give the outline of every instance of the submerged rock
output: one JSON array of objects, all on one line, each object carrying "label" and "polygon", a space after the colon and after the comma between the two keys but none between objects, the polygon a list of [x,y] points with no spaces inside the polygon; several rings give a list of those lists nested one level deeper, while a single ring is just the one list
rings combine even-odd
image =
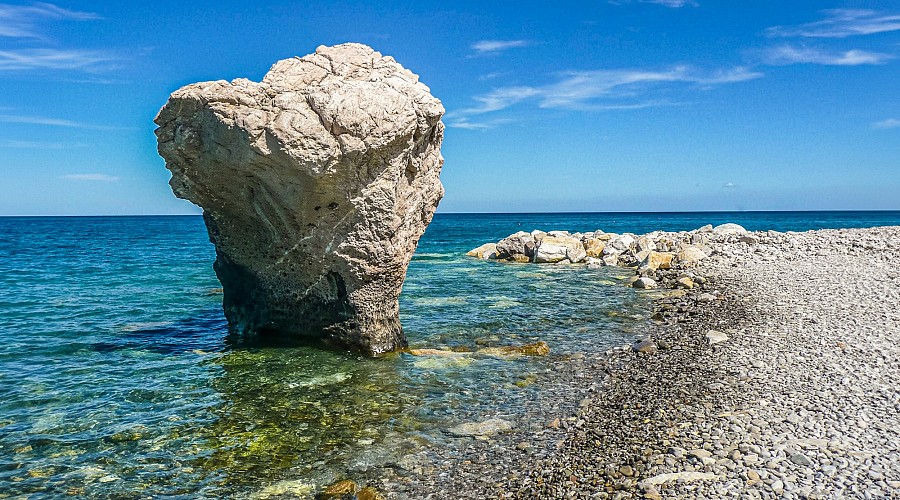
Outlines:
[{"label": "submerged rock", "polygon": [[356,492],[357,486],[354,481],[348,479],[342,480],[332,484],[323,489],[323,490],[318,497],[322,499],[331,499],[343,497],[347,495],[352,495]]},{"label": "submerged rock", "polygon": [[550,352],[550,347],[546,342],[542,341],[532,343],[518,346],[508,346],[488,347],[477,350],[477,353],[492,356],[508,357],[527,356],[547,356]]},{"label": "submerged rock", "polygon": [[448,429],[447,432],[452,435],[458,437],[484,437],[493,435],[511,430],[514,426],[513,422],[498,418],[493,418],[482,422],[464,423]]},{"label": "submerged rock", "polygon": [[439,177],[443,161],[440,150],[444,127],[440,120],[445,109],[412,72],[363,44],[347,44],[319,48],[312,55],[278,61],[259,83],[245,79],[196,83],[175,91],[156,118],[159,151],[173,175],[170,184],[175,194],[202,207],[209,235],[216,248],[215,270],[223,286],[225,314],[233,331],[312,337],[374,355],[406,346],[399,320],[399,297],[408,263],[444,192]]},{"label": "submerged rock", "polygon": [[375,488],[370,486],[367,486],[361,490],[357,494],[357,500],[385,500],[385,497],[377,490]]}]

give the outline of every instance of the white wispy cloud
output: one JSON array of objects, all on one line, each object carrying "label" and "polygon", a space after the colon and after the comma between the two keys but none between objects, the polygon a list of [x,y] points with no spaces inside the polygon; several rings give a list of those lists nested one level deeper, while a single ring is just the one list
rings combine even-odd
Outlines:
[{"label": "white wispy cloud", "polygon": [[502,110],[524,101],[534,100],[540,108],[557,108],[587,111],[594,110],[625,110],[677,104],[663,99],[653,98],[651,87],[665,85],[691,85],[701,88],[709,88],[724,84],[746,81],[761,77],[762,73],[741,67],[709,72],[700,71],[689,66],[678,66],[660,71],[634,69],[616,70],[574,71],[561,73],[559,81],[543,86],[514,86],[497,88],[488,93],[473,97],[478,105],[449,114],[454,118],[467,117]]},{"label": "white wispy cloud", "polygon": [[0,122],[7,123],[29,124],[79,128],[83,128],[84,125],[74,121],[37,116],[11,115],[2,114],[0,117]]},{"label": "white wispy cloud", "polygon": [[872,124],[872,128],[877,129],[885,129],[900,128],[900,119],[891,118],[876,122]]},{"label": "white wispy cloud", "polygon": [[489,54],[498,53],[513,48],[524,47],[530,44],[530,42],[526,40],[482,40],[472,44],[471,47],[477,54]]},{"label": "white wispy cloud", "polygon": [[34,48],[30,49],[0,50],[0,71],[17,71],[41,69],[96,71],[107,69],[114,64],[117,58],[111,54],[100,51],[69,49]]},{"label": "white wispy cloud", "polygon": [[501,110],[529,98],[541,95],[541,90],[533,87],[521,86],[523,87],[504,87],[496,89],[486,94],[473,97],[474,100],[478,102],[477,106],[462,110],[458,113],[465,115],[478,114]]},{"label": "white wispy cloud", "polygon": [[37,141],[9,140],[0,140],[0,148],[29,149],[40,149],[44,150],[51,149],[55,150],[86,147],[86,143],[74,142],[59,142]]},{"label": "white wispy cloud", "polygon": [[639,0],[643,3],[648,3],[662,5],[671,8],[680,8],[686,6],[698,6],[698,2],[691,0]]},{"label": "white wispy cloud", "polygon": [[0,123],[13,123],[29,125],[75,128],[98,130],[124,130],[124,128],[120,127],[79,122],[71,120],[40,116],[9,114],[0,114]]},{"label": "white wispy cloud", "polygon": [[735,183],[731,182],[725,182],[722,187],[725,189],[733,189],[737,187],[737,186]]},{"label": "white wispy cloud", "polygon": [[823,11],[826,17],[819,21],[793,26],[776,26],[769,28],[766,32],[769,36],[788,37],[838,38],[862,35],[869,35],[900,30],[900,14],[889,14],[872,10],[852,9],[835,9]]},{"label": "white wispy cloud", "polygon": [[65,175],[61,176],[61,178],[69,180],[85,181],[104,182],[112,182],[116,181],[121,178],[117,176],[112,176],[107,174],[95,173],[84,173],[82,174],[73,174]]},{"label": "white wispy cloud", "polygon": [[873,65],[884,64],[895,57],[890,54],[859,50],[851,50],[835,52],[828,52],[814,48],[787,46],[781,46],[768,49],[764,56],[764,60],[767,64],[776,65],[803,64],[812,64],[842,66]]},{"label": "white wispy cloud", "polygon": [[512,123],[514,120],[506,118],[500,118],[485,120],[472,121],[470,117],[462,116],[452,116],[444,121],[448,127],[473,130],[482,130],[494,128],[501,125]]},{"label": "white wispy cloud", "polygon": [[[678,8],[690,6],[696,7],[700,5],[694,0],[637,0],[641,3],[647,3],[665,6],[671,8]],[[632,2],[630,0],[608,0],[608,3],[615,5],[624,5]]]},{"label": "white wispy cloud", "polygon": [[483,81],[495,79],[499,77],[503,76],[507,74],[507,72],[493,72],[485,74],[479,76],[477,80]]},{"label": "white wispy cloud", "polygon": [[89,20],[100,19],[100,16],[94,13],[70,10],[48,3],[34,3],[29,5],[0,4],[0,37],[27,38],[43,38],[37,28],[36,24],[43,20]]}]

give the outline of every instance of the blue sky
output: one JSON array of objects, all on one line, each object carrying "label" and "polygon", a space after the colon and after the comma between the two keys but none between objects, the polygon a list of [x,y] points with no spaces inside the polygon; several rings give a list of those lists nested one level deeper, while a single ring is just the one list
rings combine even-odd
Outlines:
[{"label": "blue sky", "polygon": [[245,77],[257,80],[279,59],[310,53],[319,45],[354,41],[368,44],[420,75],[447,108],[443,179],[447,193],[440,212],[876,209],[900,209],[900,3],[831,1],[784,1],[628,0],[582,2],[280,2],[178,1],[0,3],[0,215],[199,213],[195,207],[171,195],[164,163],[157,155],[152,119],[173,89],[197,81]]}]

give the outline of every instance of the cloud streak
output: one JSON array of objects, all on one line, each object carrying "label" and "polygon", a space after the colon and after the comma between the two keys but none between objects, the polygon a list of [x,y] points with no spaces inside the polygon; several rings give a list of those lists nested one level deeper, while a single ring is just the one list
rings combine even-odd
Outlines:
[{"label": "cloud streak", "polygon": [[512,48],[518,48],[527,46],[531,43],[525,40],[482,40],[472,44],[471,47],[478,55],[494,54],[502,52]]},{"label": "cloud streak", "polygon": [[769,28],[766,32],[768,36],[777,37],[844,38],[852,36],[870,35],[900,30],[900,14],[887,14],[871,10],[849,9],[835,9],[822,11],[827,17],[819,21],[793,26],[777,26]]},{"label": "cloud streak", "polygon": [[109,68],[118,58],[106,52],[73,49],[65,50],[41,48],[32,49],[0,50],[0,71],[20,71],[46,69],[55,70],[67,70],[98,71]]},{"label": "cloud streak", "polygon": [[649,3],[653,4],[662,5],[671,8],[680,8],[686,6],[698,6],[697,2],[690,0],[639,0],[643,3]]},{"label": "cloud streak", "polygon": [[[646,3],[660,5],[671,8],[679,8],[687,6],[697,7],[700,5],[694,0],[637,0],[641,3]],[[631,3],[631,0],[608,0],[608,3],[615,5],[622,5]]]},{"label": "cloud streak", "polygon": [[873,129],[883,130],[887,129],[900,128],[900,119],[889,118],[884,120],[873,123],[872,126]]},{"label": "cloud streak", "polygon": [[120,179],[120,177],[97,173],[84,173],[82,174],[74,174],[64,175],[60,177],[68,180],[84,181],[99,182],[112,182],[116,181]]},{"label": "cloud streak", "polygon": [[889,60],[894,59],[894,55],[855,49],[831,53],[812,48],[787,46],[780,46],[768,50],[764,55],[764,59],[767,64],[774,65],[809,64],[840,66],[877,65],[886,64]]},{"label": "cloud streak", "polygon": [[70,10],[48,3],[36,3],[29,5],[0,4],[0,37],[23,38],[42,38],[41,34],[36,30],[36,24],[41,20],[74,20],[79,21],[100,19],[100,16],[94,13]]},{"label": "cloud streak", "polygon": [[34,116],[10,115],[0,115],[0,122],[7,123],[42,125],[65,127],[81,128],[86,127],[82,124],[68,120]]},{"label": "cloud streak", "polygon": [[725,84],[740,82],[762,77],[762,73],[739,67],[710,72],[703,72],[688,66],[677,66],[669,69],[658,71],[634,69],[615,70],[573,71],[561,73],[559,81],[543,86],[514,86],[497,88],[490,92],[473,98],[477,105],[451,113],[451,118],[463,120],[473,116],[502,110],[525,101],[535,101],[540,108],[551,109],[568,109],[585,111],[598,110],[625,110],[677,104],[662,99],[642,98],[654,87],[678,85],[687,85],[705,89]]},{"label": "cloud streak", "polygon": [[78,122],[70,120],[47,117],[39,116],[0,114],[0,123],[12,123],[30,125],[46,126],[98,130],[124,130],[120,127],[100,125]]},{"label": "cloud streak", "polygon": [[36,141],[10,140],[0,140],[0,148],[27,149],[40,149],[44,150],[51,149],[55,150],[86,147],[86,143],[70,143],[58,142]]}]

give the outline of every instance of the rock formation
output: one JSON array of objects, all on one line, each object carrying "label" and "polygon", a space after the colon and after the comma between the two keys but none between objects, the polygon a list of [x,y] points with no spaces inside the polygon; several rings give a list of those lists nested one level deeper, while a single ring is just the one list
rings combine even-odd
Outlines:
[{"label": "rock formation", "polygon": [[373,355],[406,347],[399,320],[399,297],[408,263],[444,192],[440,180],[443,106],[415,76],[393,60],[359,43],[317,48],[316,54],[278,61],[259,83],[244,79],[191,84],[174,92],[156,118],[159,151],[172,175],[170,184],[175,194],[202,207],[208,231],[218,253],[214,268],[223,286],[225,314],[234,332],[310,337]]}]

